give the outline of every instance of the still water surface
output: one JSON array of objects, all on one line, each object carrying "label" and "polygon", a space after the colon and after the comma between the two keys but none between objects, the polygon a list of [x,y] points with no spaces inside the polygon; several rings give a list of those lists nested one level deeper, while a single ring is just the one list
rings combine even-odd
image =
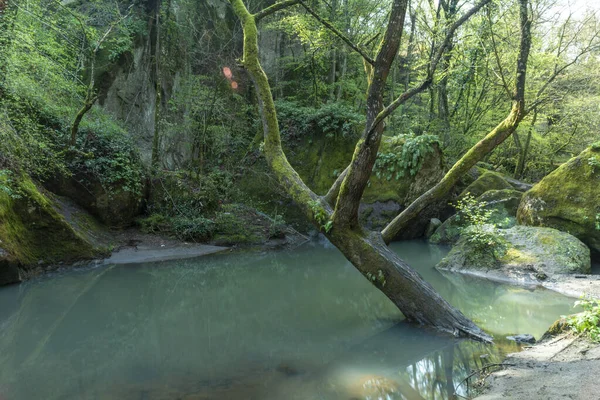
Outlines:
[{"label": "still water surface", "polygon": [[556,318],[570,311],[573,300],[543,289],[530,290],[452,274],[443,275],[433,268],[447,250],[418,241],[393,244],[393,248],[447,299],[496,337],[496,347],[450,338],[403,323],[401,313],[348,263],[336,249],[315,242],[289,252],[217,254],[198,259],[132,266],[107,266],[60,272],[16,286],[0,288],[0,400],[59,399],[127,399],[138,400],[197,399],[252,400],[447,399],[454,391],[465,396],[467,388],[462,382],[471,370],[500,360],[503,354],[518,349],[502,339],[508,334],[529,333],[539,337]]}]

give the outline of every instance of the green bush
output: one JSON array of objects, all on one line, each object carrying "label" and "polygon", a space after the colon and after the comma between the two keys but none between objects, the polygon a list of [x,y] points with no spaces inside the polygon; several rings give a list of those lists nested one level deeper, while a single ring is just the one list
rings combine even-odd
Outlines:
[{"label": "green bush", "polygon": [[281,132],[282,136],[288,139],[295,139],[303,137],[307,135],[323,135],[329,138],[342,137],[350,137],[358,134],[359,128],[364,122],[364,117],[348,106],[342,103],[329,103],[319,108],[305,107],[293,102],[280,100],[276,102]]},{"label": "green bush", "polygon": [[420,169],[423,161],[426,155],[434,151],[434,146],[439,144],[439,138],[435,135],[424,134],[417,136],[412,132],[405,135],[399,135],[395,137],[398,143],[402,144],[401,151],[384,153],[379,153],[374,166],[374,172],[378,178],[385,177],[388,181],[394,178],[397,180],[405,176],[405,174],[408,170],[410,176],[414,176]]},{"label": "green bush", "polygon": [[585,335],[595,342],[600,342],[600,300],[589,298],[584,298],[574,303],[576,307],[581,306],[584,311],[580,313],[567,317],[566,317],[568,325],[576,332]]},{"label": "green bush", "polygon": [[486,203],[478,201],[469,193],[455,203],[457,211],[458,218],[464,218],[468,224],[463,228],[461,228],[461,235],[463,236],[479,250],[492,252],[496,258],[501,257],[506,252],[507,244],[500,231],[495,224],[490,223],[491,217],[495,210],[486,209]]}]

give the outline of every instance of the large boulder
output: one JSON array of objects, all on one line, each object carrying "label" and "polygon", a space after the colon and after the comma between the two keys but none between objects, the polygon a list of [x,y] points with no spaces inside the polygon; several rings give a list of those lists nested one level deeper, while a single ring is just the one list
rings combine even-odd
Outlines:
[{"label": "large boulder", "polygon": [[563,274],[591,273],[590,251],[581,241],[568,233],[549,228],[518,226],[503,230],[488,225],[480,228],[490,235],[496,235],[493,245],[483,245],[471,239],[468,233],[463,235],[449,253],[435,268],[473,274],[499,280],[524,282],[528,283],[545,280],[550,277]]},{"label": "large boulder", "polygon": [[[499,228],[510,228],[516,225],[516,217],[517,209],[521,200],[523,193],[513,189],[503,189],[499,190],[489,190],[477,198],[477,201],[485,204],[485,209],[493,211],[488,222]],[[459,238],[463,229],[470,225],[468,220],[460,211],[446,220],[433,234],[430,238],[431,242],[437,244],[446,244],[455,243]]]},{"label": "large boulder", "polygon": [[96,258],[107,253],[106,245],[102,245],[101,235],[96,229],[96,223],[93,218],[71,204],[67,204],[40,188],[27,175],[21,175],[10,180],[11,192],[0,191],[0,270],[0,284],[17,282],[58,263],[70,263],[80,260]]},{"label": "large boulder", "polygon": [[551,227],[573,234],[595,250],[600,252],[600,145],[594,145],[562,165],[543,179],[525,194],[520,204],[517,216],[518,222],[525,225]]}]

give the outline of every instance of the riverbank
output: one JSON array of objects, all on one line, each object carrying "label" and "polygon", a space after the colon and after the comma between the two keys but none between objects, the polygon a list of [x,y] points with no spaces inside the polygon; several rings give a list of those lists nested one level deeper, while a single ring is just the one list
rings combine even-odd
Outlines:
[{"label": "riverbank", "polygon": [[533,346],[525,347],[522,352],[510,354],[503,363],[504,369],[493,373],[485,379],[483,393],[474,399],[480,400],[520,399],[529,400],[567,399],[580,400],[598,400],[600,396],[598,377],[600,373],[600,344],[591,342],[586,338],[569,333],[565,333],[542,341]]}]

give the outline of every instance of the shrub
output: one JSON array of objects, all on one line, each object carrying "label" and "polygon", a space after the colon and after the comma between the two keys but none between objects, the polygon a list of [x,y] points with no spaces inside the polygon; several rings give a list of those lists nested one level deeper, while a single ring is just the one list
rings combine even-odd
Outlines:
[{"label": "shrub", "polygon": [[582,307],[584,311],[580,313],[567,317],[567,324],[576,332],[585,335],[595,342],[600,342],[600,328],[599,324],[600,320],[600,300],[589,298],[583,298],[575,303],[575,307],[580,306]]},{"label": "shrub", "polygon": [[318,108],[300,106],[300,105],[294,102],[286,101],[278,101],[276,103],[282,136],[288,139],[296,139],[310,134],[319,135],[323,135],[328,138],[345,137],[350,137],[356,135],[361,124],[364,123],[364,117],[356,112],[350,107],[342,103],[330,103]]},{"label": "shrub", "polygon": [[461,235],[463,236],[479,250],[486,251],[491,251],[495,257],[499,257],[505,253],[507,244],[500,231],[495,224],[490,223],[491,216],[496,211],[486,209],[486,203],[478,201],[469,193],[455,204],[455,208],[457,209],[459,218],[463,218],[469,223],[466,227],[461,229]]},{"label": "shrub", "polygon": [[397,180],[405,176],[406,171],[413,177],[420,170],[423,161],[426,155],[434,151],[434,146],[439,143],[439,138],[435,135],[424,134],[417,136],[412,133],[404,135],[399,135],[395,137],[398,143],[402,143],[402,150],[398,152],[379,153],[374,166],[375,175],[379,178],[384,177],[389,181],[393,177]]}]

